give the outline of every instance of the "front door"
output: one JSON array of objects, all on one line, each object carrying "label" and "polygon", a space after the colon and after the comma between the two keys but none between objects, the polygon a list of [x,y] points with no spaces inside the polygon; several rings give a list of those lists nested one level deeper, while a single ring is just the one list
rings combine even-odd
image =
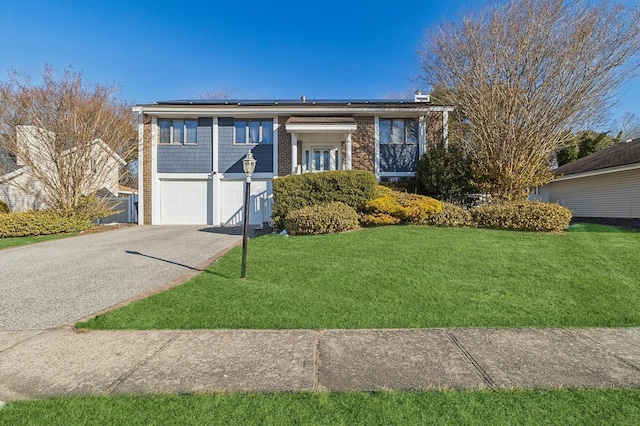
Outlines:
[{"label": "front door", "polygon": [[319,171],[338,170],[339,168],[338,149],[333,148],[313,148],[312,152],[311,165],[311,171]]}]

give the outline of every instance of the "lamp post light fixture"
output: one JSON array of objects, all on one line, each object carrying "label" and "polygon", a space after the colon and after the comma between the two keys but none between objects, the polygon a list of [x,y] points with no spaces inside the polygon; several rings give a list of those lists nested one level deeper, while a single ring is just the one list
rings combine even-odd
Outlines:
[{"label": "lamp post light fixture", "polygon": [[246,178],[244,204],[243,227],[243,246],[242,259],[241,278],[246,278],[247,248],[248,236],[249,214],[250,193],[251,177],[255,169],[256,161],[250,150],[243,160],[243,168]]}]

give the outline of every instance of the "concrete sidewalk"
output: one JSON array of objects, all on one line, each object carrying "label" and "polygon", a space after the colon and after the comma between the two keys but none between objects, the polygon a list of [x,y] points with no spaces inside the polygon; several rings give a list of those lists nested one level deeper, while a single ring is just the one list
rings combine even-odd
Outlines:
[{"label": "concrete sidewalk", "polygon": [[0,400],[10,400],[84,394],[179,393],[225,391],[319,391],[472,388],[636,387],[640,387],[640,328],[618,329],[415,329],[393,330],[273,330],[125,331],[96,331],[80,332],[68,329],[13,331],[0,331]]}]

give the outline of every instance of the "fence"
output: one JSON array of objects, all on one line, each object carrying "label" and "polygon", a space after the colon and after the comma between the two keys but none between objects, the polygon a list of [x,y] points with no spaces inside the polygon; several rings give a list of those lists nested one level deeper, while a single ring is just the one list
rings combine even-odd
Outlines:
[{"label": "fence", "polygon": [[123,198],[113,198],[108,201],[108,205],[110,208],[118,213],[102,218],[96,219],[95,224],[122,223],[137,223],[138,219],[137,214],[137,209],[138,195],[134,194],[129,197]]}]

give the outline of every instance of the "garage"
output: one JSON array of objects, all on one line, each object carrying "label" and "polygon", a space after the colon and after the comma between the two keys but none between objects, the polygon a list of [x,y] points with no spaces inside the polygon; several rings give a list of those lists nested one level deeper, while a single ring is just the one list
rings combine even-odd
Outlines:
[{"label": "garage", "polygon": [[[237,179],[226,179],[221,181],[221,205],[220,212],[222,225],[239,225],[243,223],[243,209],[245,181]],[[253,179],[251,183],[251,191],[249,208],[250,218],[249,223],[252,225],[259,225],[269,220],[271,216],[272,192],[272,184],[271,180]]]},{"label": "garage", "polygon": [[162,224],[200,224],[204,225],[212,223],[212,189],[211,180],[160,180],[161,217],[160,219]]}]

